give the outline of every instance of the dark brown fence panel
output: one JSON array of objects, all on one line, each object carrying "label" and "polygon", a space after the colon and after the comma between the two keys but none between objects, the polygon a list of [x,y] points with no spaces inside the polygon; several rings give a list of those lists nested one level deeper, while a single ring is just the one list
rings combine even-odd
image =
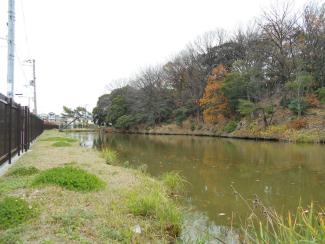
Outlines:
[{"label": "dark brown fence panel", "polygon": [[17,154],[20,155],[21,151],[25,150],[26,151],[30,148],[30,143],[34,140],[42,133],[44,129],[44,125],[43,121],[35,115],[30,112],[28,107],[22,107],[5,96],[0,93],[0,165],[7,161],[10,163],[13,156]]}]

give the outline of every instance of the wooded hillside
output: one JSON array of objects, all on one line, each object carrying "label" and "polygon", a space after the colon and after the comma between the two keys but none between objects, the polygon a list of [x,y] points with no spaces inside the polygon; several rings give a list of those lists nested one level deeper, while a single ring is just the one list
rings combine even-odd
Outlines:
[{"label": "wooded hillside", "polygon": [[127,81],[127,85],[102,96],[98,100],[97,107],[93,110],[94,122],[100,125],[111,125],[117,128],[128,129],[138,125],[146,125],[151,126],[164,123],[171,123],[175,122],[180,126],[184,120],[190,118],[197,123],[212,124],[220,126],[227,132],[231,132],[238,127],[238,122],[243,118],[251,120],[259,119],[264,129],[273,124],[280,123],[274,119],[276,111],[290,111],[290,119],[297,128],[304,125],[303,117],[308,113],[308,109],[313,108],[321,109],[325,101],[325,4],[321,5],[311,3],[298,13],[291,10],[290,4],[270,8],[262,14],[252,25],[231,33],[221,30],[206,33],[191,43],[173,59],[161,66],[149,67]]}]

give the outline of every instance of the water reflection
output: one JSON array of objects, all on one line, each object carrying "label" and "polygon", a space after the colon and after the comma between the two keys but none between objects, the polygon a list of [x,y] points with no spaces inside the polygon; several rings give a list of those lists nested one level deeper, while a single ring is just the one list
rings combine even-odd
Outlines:
[{"label": "water reflection", "polygon": [[274,207],[279,211],[294,210],[301,199],[302,204],[307,204],[313,201],[325,205],[325,199],[324,189],[325,183],[325,147],[321,145],[301,145],[267,142],[261,142],[201,137],[175,136],[161,136],[109,134],[78,134],[72,135],[78,137],[84,146],[99,148],[106,146],[118,151],[121,161],[128,161],[132,164],[139,165],[144,163],[148,165],[148,172],[154,176],[158,176],[165,172],[173,170],[179,170],[191,184],[189,186],[189,202],[199,211],[206,214],[209,220],[221,226],[230,225],[230,215],[237,219],[247,217],[248,210],[244,203],[234,194],[230,184],[248,200],[253,200],[255,193],[266,205]]}]

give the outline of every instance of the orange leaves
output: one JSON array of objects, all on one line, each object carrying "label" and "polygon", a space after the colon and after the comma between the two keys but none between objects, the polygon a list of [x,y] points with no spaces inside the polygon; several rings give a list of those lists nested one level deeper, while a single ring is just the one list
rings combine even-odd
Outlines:
[{"label": "orange leaves", "polygon": [[203,109],[203,118],[206,123],[217,123],[224,122],[225,118],[224,116],[227,110],[228,104],[227,99],[221,90],[221,89],[226,71],[223,65],[219,65],[213,69],[212,74],[208,78],[208,82],[203,96],[199,102],[200,105]]}]

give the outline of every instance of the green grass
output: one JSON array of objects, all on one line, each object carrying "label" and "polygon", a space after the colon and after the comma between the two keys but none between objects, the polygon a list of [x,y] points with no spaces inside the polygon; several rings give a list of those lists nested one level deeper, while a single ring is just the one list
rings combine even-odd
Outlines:
[{"label": "green grass", "polygon": [[0,201],[0,229],[6,229],[17,226],[18,225],[28,220],[34,216],[35,212],[32,206],[29,205],[26,201],[19,198],[13,197],[7,197]]},{"label": "green grass", "polygon": [[289,212],[287,216],[282,216],[275,211],[263,207],[264,215],[263,219],[256,217],[251,219],[243,229],[248,243],[325,243],[325,212],[321,209],[316,209],[312,204],[307,208],[298,207],[297,211],[293,214]]},{"label": "green grass", "polygon": [[52,146],[57,147],[69,147],[72,145],[70,143],[63,141],[60,141],[53,143]]},{"label": "green grass", "polygon": [[174,238],[180,235],[181,230],[183,221],[183,214],[181,210],[174,204],[172,200],[168,198],[167,193],[165,192],[163,187],[158,184],[149,184],[147,189],[142,188],[138,190],[131,192],[128,197],[128,207],[131,213],[137,216],[141,216],[147,218],[154,218],[167,235]]},{"label": "green grass", "polygon": [[114,165],[118,163],[118,155],[116,151],[106,148],[105,147],[102,151],[102,155],[105,160],[107,164]]},{"label": "green grass", "polygon": [[60,186],[69,190],[84,192],[95,191],[99,190],[105,186],[105,183],[95,175],[91,174],[84,170],[70,166],[66,166],[64,167],[60,167],[54,168],[41,172],[36,178],[33,182],[33,186],[46,185],[56,185]]},{"label": "green grass", "polygon": [[15,227],[17,228],[12,228],[2,232],[0,236],[0,244],[18,244],[23,243],[23,242],[20,237],[20,234],[22,231],[20,227]]},{"label": "green grass", "polygon": [[43,141],[58,142],[66,142],[70,143],[77,142],[78,140],[74,138],[66,137],[49,137],[41,140]]},{"label": "green grass", "polygon": [[17,189],[20,189],[25,188],[29,186],[31,182],[31,177],[2,177],[4,178],[0,178],[0,197],[5,195],[8,193]]},{"label": "green grass", "polygon": [[33,175],[39,173],[39,170],[35,167],[32,166],[28,167],[17,167],[13,169],[8,172],[7,176],[28,176]]},{"label": "green grass", "polygon": [[168,172],[162,175],[162,181],[169,191],[173,193],[179,193],[184,191],[186,184],[187,181],[181,176],[179,172],[173,171],[172,172]]},{"label": "green grass", "polygon": [[63,235],[68,237],[70,240],[74,240],[81,241],[87,239],[81,234],[82,232],[82,228],[87,225],[87,222],[91,222],[96,216],[94,213],[87,210],[81,209],[75,208],[77,209],[70,209],[65,212],[58,214],[52,216],[51,224],[52,223],[56,225],[59,225],[60,227],[58,232]]}]

